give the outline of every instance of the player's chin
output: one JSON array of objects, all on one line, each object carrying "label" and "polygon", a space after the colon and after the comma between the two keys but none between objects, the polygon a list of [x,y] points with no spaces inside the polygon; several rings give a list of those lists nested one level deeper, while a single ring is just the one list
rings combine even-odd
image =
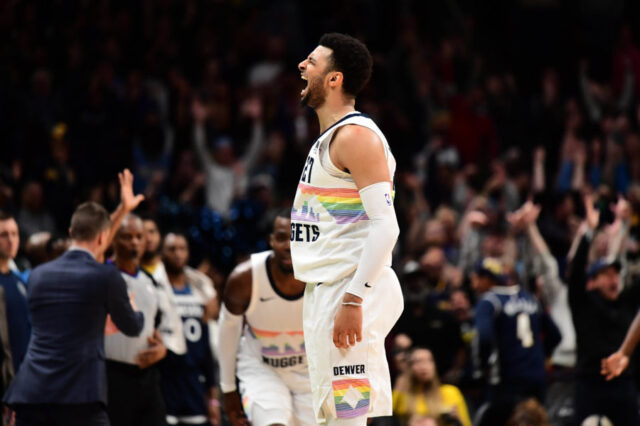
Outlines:
[{"label": "player's chin", "polygon": [[309,92],[307,91],[306,93],[301,95],[300,101],[300,105],[303,106],[309,106]]},{"label": "player's chin", "polygon": [[280,269],[284,272],[287,273],[293,273],[293,267],[291,262],[290,260],[288,261],[281,261],[279,264]]}]

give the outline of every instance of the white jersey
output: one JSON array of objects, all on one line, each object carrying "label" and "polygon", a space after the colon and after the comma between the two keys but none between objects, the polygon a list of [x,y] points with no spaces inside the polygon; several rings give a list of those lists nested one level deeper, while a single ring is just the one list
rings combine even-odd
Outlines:
[{"label": "white jersey", "polygon": [[[330,143],[336,130],[345,125],[358,125],[373,130],[384,144],[390,176],[393,181],[396,163],[385,137],[375,123],[368,116],[354,111],[336,122],[318,137],[311,149],[305,164],[295,197],[291,215],[291,253],[295,275],[298,280],[309,283],[333,283],[354,272],[359,261],[369,229],[369,223],[358,190],[350,174],[342,171],[332,164],[328,151]],[[387,259],[387,266],[391,264],[391,259]]]},{"label": "white jersey", "polygon": [[251,255],[252,277],[252,293],[250,303],[245,313],[246,325],[240,345],[240,356],[248,355],[259,358],[266,364],[278,372],[291,371],[298,371],[306,374],[307,368],[303,331],[303,294],[292,297],[284,295],[278,291],[268,268],[268,258],[273,255],[272,250]]},{"label": "white jersey", "polygon": [[164,265],[160,260],[153,271],[152,276],[158,285],[159,307],[162,312],[161,322],[158,327],[162,337],[164,345],[175,354],[180,355],[184,355],[187,350],[183,328],[182,321],[177,311],[177,302]]},{"label": "white jersey", "polygon": [[107,323],[104,342],[106,359],[131,364],[135,364],[135,359],[139,352],[148,348],[149,344],[147,339],[153,335],[156,317],[159,308],[157,291],[152,280],[147,274],[140,270],[138,270],[135,276],[121,271],[121,274],[127,285],[127,289],[136,311],[142,312],[144,316],[144,324],[141,333],[136,337],[130,337],[125,335],[119,331],[110,319]]}]

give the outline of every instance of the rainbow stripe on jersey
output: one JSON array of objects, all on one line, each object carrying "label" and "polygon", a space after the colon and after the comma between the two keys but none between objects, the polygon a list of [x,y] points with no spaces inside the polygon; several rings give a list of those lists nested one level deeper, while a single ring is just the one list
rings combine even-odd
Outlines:
[{"label": "rainbow stripe on jersey", "polygon": [[352,418],[364,415],[369,411],[370,399],[370,383],[368,379],[345,379],[332,382],[334,400],[336,409],[336,414],[337,418]]},{"label": "rainbow stripe on jersey", "polygon": [[261,349],[261,353],[265,356],[271,357],[284,356],[301,355],[305,354],[305,348],[303,331],[286,331],[282,332],[274,331],[262,330],[249,326],[248,329],[251,336],[260,341]]},{"label": "rainbow stripe on jersey", "polygon": [[[298,188],[303,195],[311,196],[315,197],[335,220],[339,224],[347,224],[369,219],[364,209],[359,193],[357,189],[339,188],[321,188],[299,183]],[[292,211],[292,218],[297,218],[297,215],[303,212]]]}]

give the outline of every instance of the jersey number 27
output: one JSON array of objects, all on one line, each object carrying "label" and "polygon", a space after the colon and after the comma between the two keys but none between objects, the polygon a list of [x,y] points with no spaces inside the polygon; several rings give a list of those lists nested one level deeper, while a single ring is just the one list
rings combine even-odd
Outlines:
[{"label": "jersey number 27", "polygon": [[301,182],[303,182],[310,183],[311,181],[312,167],[313,169],[314,160],[313,158],[309,156],[306,161],[305,166],[304,166],[301,178]]}]

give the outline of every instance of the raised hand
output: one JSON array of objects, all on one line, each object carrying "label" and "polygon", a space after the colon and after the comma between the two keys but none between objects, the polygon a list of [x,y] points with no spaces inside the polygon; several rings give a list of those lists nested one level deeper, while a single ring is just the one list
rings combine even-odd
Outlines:
[{"label": "raised hand", "polygon": [[600,213],[599,210],[595,209],[593,203],[593,198],[591,194],[587,194],[584,196],[584,200],[586,216],[585,218],[587,225],[591,230],[595,230],[598,226],[600,217]]},{"label": "raised hand", "polygon": [[207,119],[209,111],[207,107],[201,100],[196,98],[192,102],[191,106],[191,110],[193,118],[196,123],[201,124]]},{"label": "raised hand", "polygon": [[467,216],[469,223],[472,227],[478,228],[487,225],[488,221],[488,218],[486,214],[478,210],[475,210],[468,213]]},{"label": "raised hand", "polygon": [[120,190],[121,204],[126,213],[128,213],[136,209],[139,205],[145,198],[143,194],[135,195],[133,189],[133,184],[134,178],[132,174],[129,169],[125,169],[122,173],[118,173],[118,177],[120,185]]},{"label": "raised hand", "polygon": [[535,223],[537,220],[541,211],[541,206],[537,205],[530,201],[527,201],[523,206],[523,212],[522,219],[525,226],[529,226]]}]

